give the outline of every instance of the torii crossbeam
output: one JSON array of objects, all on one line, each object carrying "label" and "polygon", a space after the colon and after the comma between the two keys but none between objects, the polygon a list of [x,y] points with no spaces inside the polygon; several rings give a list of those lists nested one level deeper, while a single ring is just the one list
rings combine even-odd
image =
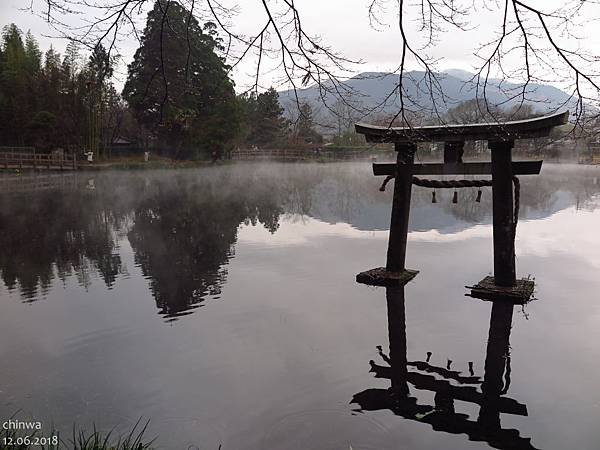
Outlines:
[{"label": "torii crossbeam", "polygon": [[[397,154],[397,164],[373,164],[375,176],[386,175],[395,177],[394,191],[386,267],[374,269],[358,274],[357,281],[365,284],[389,286],[402,285],[411,280],[419,272],[405,268],[406,247],[413,175],[436,175],[479,174],[492,176],[493,212],[494,277],[485,279],[476,286],[474,293],[512,295],[527,300],[533,292],[533,281],[516,279],[514,239],[515,226],[513,204],[513,176],[539,174],[543,161],[512,162],[512,150],[516,139],[528,139],[548,136],[552,128],[567,123],[569,111],[531,119],[498,123],[413,127],[384,127],[359,123],[355,125],[357,133],[364,134],[368,143],[394,143]],[[414,157],[418,142],[444,142],[444,163],[414,164]],[[464,141],[486,140],[491,151],[491,162],[463,163],[462,158]]]}]

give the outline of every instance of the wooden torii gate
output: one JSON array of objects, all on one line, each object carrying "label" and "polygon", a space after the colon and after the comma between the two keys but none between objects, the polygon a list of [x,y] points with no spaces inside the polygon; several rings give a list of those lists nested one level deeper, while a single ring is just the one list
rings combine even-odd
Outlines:
[{"label": "wooden torii gate", "polygon": [[[405,268],[405,263],[412,184],[419,181],[414,175],[492,175],[491,185],[493,192],[493,225],[494,277],[486,277],[471,289],[480,297],[511,296],[517,299],[528,299],[533,292],[533,282],[529,280],[516,280],[514,236],[516,226],[513,203],[513,176],[539,174],[543,161],[512,162],[512,149],[516,140],[548,136],[552,128],[567,123],[569,111],[550,115],[531,119],[498,123],[413,127],[383,127],[359,123],[355,125],[357,133],[365,135],[368,143],[394,143],[398,161],[394,164],[373,164],[373,171],[376,176],[386,175],[395,179],[386,267],[368,270],[357,275],[357,281],[365,284],[385,286],[403,285],[412,279],[419,272]],[[418,142],[444,142],[444,163],[414,164],[414,158]],[[491,151],[491,162],[462,162],[464,141],[486,140]]]}]

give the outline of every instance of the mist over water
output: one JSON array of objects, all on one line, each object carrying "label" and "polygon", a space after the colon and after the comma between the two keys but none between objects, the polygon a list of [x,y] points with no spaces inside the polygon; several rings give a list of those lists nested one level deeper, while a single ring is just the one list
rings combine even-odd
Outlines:
[{"label": "mist over water", "polygon": [[[387,291],[355,284],[357,272],[384,265],[393,188],[378,192],[382,179],[373,177],[369,163],[318,164],[240,164],[202,169],[96,173],[0,179],[0,356],[4,362],[0,377],[0,417],[8,417],[18,410],[69,431],[74,423],[126,429],[141,416],[150,420],[150,433],[163,448],[250,449],[303,449],[488,448],[494,444],[462,429],[430,424],[431,410],[423,409],[411,416],[377,397],[395,381],[380,372],[393,339]],[[527,407],[527,415],[501,413],[501,426],[538,448],[598,448],[600,409],[599,289],[600,249],[600,167],[544,164],[541,176],[521,176],[521,206],[516,245],[518,275],[536,277],[536,301],[514,310],[510,332],[510,382],[504,395]],[[481,202],[476,203],[477,189],[460,189],[458,204],[451,203],[453,191],[436,191],[437,203],[431,203],[431,190],[414,187],[406,265],[421,272],[403,291],[407,361],[420,362],[410,370],[459,386],[456,376],[469,377],[469,361],[475,377],[484,379],[492,304],[466,297],[467,288],[492,272],[491,190],[484,187]],[[467,425],[478,420],[479,406],[458,399],[453,407]],[[417,405],[440,405],[432,390],[408,387]],[[430,367],[446,368],[450,359],[454,378]],[[507,448],[507,441],[497,440],[496,448]]]}]

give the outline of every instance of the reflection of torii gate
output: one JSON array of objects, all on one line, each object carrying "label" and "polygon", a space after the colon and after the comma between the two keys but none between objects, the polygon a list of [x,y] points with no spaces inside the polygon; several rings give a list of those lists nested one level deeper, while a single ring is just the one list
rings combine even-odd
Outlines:
[{"label": "reflection of torii gate", "polygon": [[[514,304],[500,300],[494,302],[492,308],[483,383],[475,376],[465,377],[458,372],[431,365],[428,361],[408,362],[406,352],[406,328],[404,287],[386,287],[389,340],[389,357],[379,350],[380,354],[390,367],[369,362],[376,377],[391,379],[390,389],[369,389],[354,395],[351,402],[359,405],[359,411],[371,411],[388,409],[398,416],[430,425],[434,430],[455,434],[466,434],[471,441],[483,441],[496,448],[535,449],[528,438],[520,437],[518,430],[501,428],[500,413],[527,416],[527,409],[525,405],[503,395],[507,392],[510,382],[509,340]],[[454,412],[454,399],[477,404],[481,407],[477,420],[470,420],[468,415]],[[417,389],[435,392],[434,406],[417,404],[417,398],[410,397],[409,384]],[[436,373],[444,379],[421,373]],[[449,383],[448,378],[458,382],[460,386]],[[408,370],[414,366],[418,371]],[[481,393],[476,387],[481,384]]]},{"label": "reflection of torii gate", "polygon": [[[552,128],[567,123],[569,112],[547,116],[525,120],[501,123],[395,128],[356,124],[356,132],[365,135],[367,142],[379,143],[383,142],[394,143],[397,154],[397,164],[373,164],[374,174],[395,177],[394,191],[386,267],[370,270],[357,275],[357,281],[367,284],[389,286],[404,284],[414,277],[417,272],[405,269],[405,260],[412,185],[416,181],[413,175],[442,175],[479,174],[492,176],[493,212],[494,277],[487,277],[474,288],[478,294],[492,296],[497,295],[517,297],[527,300],[533,292],[533,282],[528,280],[516,280],[515,269],[514,233],[516,225],[514,218],[512,185],[514,175],[538,174],[543,161],[529,162],[513,162],[511,153],[515,140],[548,136]],[[487,140],[491,153],[491,163],[462,163],[463,143],[468,140]],[[444,163],[424,164],[414,164],[417,142],[444,142]]]}]

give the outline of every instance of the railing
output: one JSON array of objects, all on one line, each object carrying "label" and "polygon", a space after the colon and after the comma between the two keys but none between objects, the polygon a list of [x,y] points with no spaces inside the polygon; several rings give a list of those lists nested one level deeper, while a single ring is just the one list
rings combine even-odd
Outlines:
[{"label": "railing", "polygon": [[17,168],[21,169],[25,168],[44,169],[67,170],[77,170],[77,160],[76,155],[54,154],[39,154],[32,152],[20,152],[4,151],[0,153],[0,166],[6,169],[13,168]]}]

